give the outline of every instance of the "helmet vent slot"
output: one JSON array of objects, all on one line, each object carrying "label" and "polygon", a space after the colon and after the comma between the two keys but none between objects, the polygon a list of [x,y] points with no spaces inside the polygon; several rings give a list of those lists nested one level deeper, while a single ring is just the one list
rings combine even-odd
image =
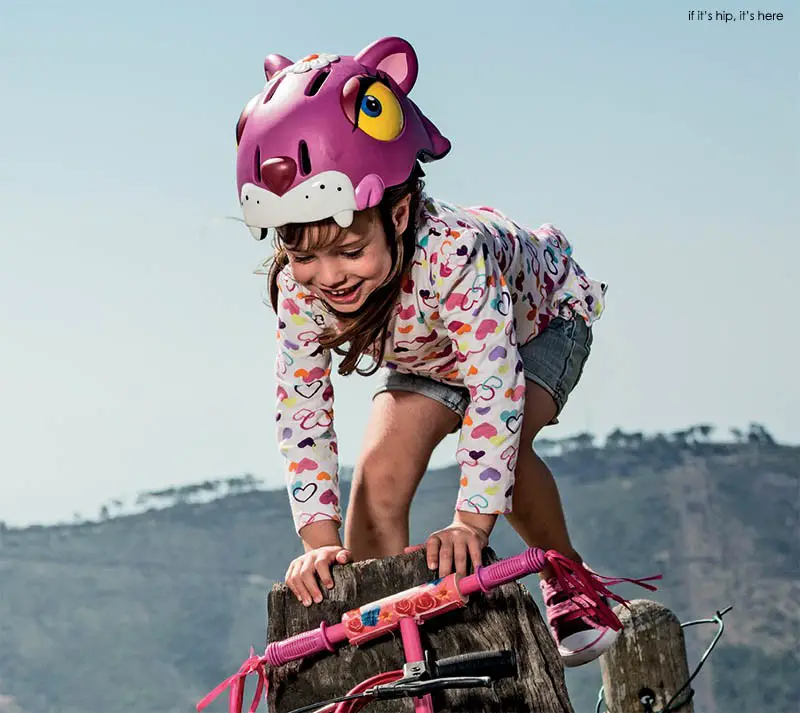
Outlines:
[{"label": "helmet vent slot", "polygon": [[312,169],[308,147],[305,141],[301,140],[299,144],[299,160],[298,162],[301,174],[305,176],[310,174]]},{"label": "helmet vent slot", "polygon": [[330,69],[323,69],[317,73],[313,79],[309,84],[305,92],[306,96],[313,96],[317,94],[325,81],[330,74]]},{"label": "helmet vent slot", "polygon": [[266,94],[262,103],[265,104],[273,97],[279,86],[283,80],[283,75],[281,75],[272,85],[269,90]]}]

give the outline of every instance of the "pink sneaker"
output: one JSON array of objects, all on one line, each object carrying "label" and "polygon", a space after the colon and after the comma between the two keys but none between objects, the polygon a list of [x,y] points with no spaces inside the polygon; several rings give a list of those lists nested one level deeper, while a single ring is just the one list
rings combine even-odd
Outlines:
[{"label": "pink sneaker", "polygon": [[625,582],[634,584],[655,592],[656,587],[645,583],[650,580],[661,579],[661,574],[640,579],[611,578],[600,575],[584,565],[578,564],[559,556],[556,562],[550,561],[556,571],[556,575],[540,582],[546,608],[547,619],[565,667],[581,666],[599,657],[613,645],[622,626],[618,618],[609,607],[608,598],[627,606],[627,601],[610,591],[608,586]]},{"label": "pink sneaker", "polygon": [[[603,623],[597,617],[598,611],[595,603],[582,593],[565,593],[557,579],[553,577],[547,580],[541,580],[540,584],[546,608],[547,620],[565,667],[577,667],[596,659],[611,647],[618,635],[618,631]],[[604,597],[603,603],[608,604]]]}]

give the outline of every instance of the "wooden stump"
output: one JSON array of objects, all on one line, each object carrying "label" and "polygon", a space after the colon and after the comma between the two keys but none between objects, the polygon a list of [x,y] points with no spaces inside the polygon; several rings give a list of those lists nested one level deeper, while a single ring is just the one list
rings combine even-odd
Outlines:
[{"label": "wooden stump", "polygon": [[[419,627],[424,647],[440,658],[480,650],[514,649],[518,657],[519,678],[498,681],[494,688],[433,693],[434,710],[456,713],[501,712],[573,713],[564,681],[563,667],[555,645],[532,598],[522,585],[512,582],[486,594],[473,594],[467,607],[435,617]],[[321,622],[338,623],[344,613],[356,607],[431,580],[423,550],[408,554],[333,567],[334,586],[321,604],[307,608],[300,604],[284,584],[276,584],[268,596],[268,642],[279,640],[318,627]],[[401,669],[404,662],[402,643],[399,631],[357,647],[342,643],[335,653],[326,653],[311,660],[290,663],[268,672],[270,687],[268,701],[270,713],[285,713],[297,707],[345,694],[358,683],[379,673]],[[367,710],[371,713],[395,713],[414,710],[409,700],[372,702]],[[496,560],[494,553],[488,548],[484,555],[486,565]]]},{"label": "wooden stump", "polygon": [[[619,605],[614,610],[624,627],[611,649],[600,659],[606,709],[612,713],[641,713],[646,710],[661,711],[688,679],[689,675],[683,631],[677,618],[669,609],[654,601],[640,599],[629,602],[630,611]],[[693,705],[691,701],[679,707],[680,713],[693,713]],[[675,708],[688,697],[689,691],[685,689],[671,707]],[[643,698],[652,699],[648,708],[643,705]]]}]

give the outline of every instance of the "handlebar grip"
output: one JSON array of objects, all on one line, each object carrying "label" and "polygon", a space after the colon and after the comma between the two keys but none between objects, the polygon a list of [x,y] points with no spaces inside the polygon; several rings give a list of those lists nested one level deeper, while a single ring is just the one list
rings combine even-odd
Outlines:
[{"label": "handlebar grip", "polygon": [[530,548],[523,553],[477,569],[476,573],[460,580],[459,589],[463,595],[467,596],[478,591],[486,591],[504,584],[520,579],[525,576],[539,572],[543,569],[546,563],[544,550],[537,548]]},{"label": "handlebar grip", "polygon": [[267,647],[265,654],[268,663],[273,666],[280,666],[290,661],[299,659],[327,650],[333,653],[334,649],[325,631],[327,625],[323,623],[319,628],[299,634],[281,641],[270,643]]},{"label": "handlebar grip", "polygon": [[497,651],[473,652],[439,660],[434,663],[432,674],[434,678],[443,678],[461,676],[488,676],[494,680],[516,676],[518,671],[516,653],[512,650],[501,650]]}]

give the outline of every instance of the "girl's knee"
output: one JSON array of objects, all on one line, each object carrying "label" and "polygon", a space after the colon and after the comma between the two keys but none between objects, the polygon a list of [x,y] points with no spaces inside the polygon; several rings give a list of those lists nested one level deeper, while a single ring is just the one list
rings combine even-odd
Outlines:
[{"label": "girl's knee", "polygon": [[412,497],[419,478],[417,474],[397,464],[388,463],[385,459],[376,454],[367,453],[359,462],[354,477],[350,499],[360,512],[372,519],[387,521],[401,521],[408,516]]},{"label": "girl's knee", "polygon": [[551,473],[547,463],[537,451],[534,441],[522,441],[519,446],[515,468],[515,476],[517,479],[522,478],[528,478],[539,475],[543,472]]}]

